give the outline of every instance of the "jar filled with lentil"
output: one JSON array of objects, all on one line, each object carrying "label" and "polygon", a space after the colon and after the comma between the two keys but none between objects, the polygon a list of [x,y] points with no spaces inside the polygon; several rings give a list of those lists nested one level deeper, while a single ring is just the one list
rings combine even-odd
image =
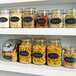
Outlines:
[{"label": "jar filled with lentil", "polygon": [[49,11],[47,10],[39,10],[37,11],[36,22],[36,27],[48,27],[48,15]]},{"label": "jar filled with lentil", "polygon": [[22,9],[18,8],[13,8],[10,14],[10,27],[13,28],[21,28],[22,26]]},{"label": "jar filled with lentil", "polygon": [[49,44],[47,48],[47,64],[53,66],[61,66],[62,62],[62,54],[61,41],[60,39],[51,39],[49,42]]},{"label": "jar filled with lentil", "polygon": [[65,21],[65,27],[73,27],[71,28],[76,27],[76,9],[68,9],[66,10]]},{"label": "jar filled with lentil", "polygon": [[63,10],[58,10],[56,9],[51,11],[50,22],[49,27],[55,28],[59,28],[63,27]]},{"label": "jar filled with lentil", "polygon": [[31,27],[31,28],[35,27],[35,8],[29,8],[25,9],[23,17],[23,25],[24,29],[26,27]]},{"label": "jar filled with lentil", "polygon": [[22,63],[31,63],[31,58],[32,46],[32,39],[30,38],[23,38],[21,43],[19,47],[19,61]]},{"label": "jar filled with lentil", "polygon": [[36,39],[34,40],[33,51],[33,63],[38,64],[45,64],[46,62],[46,40],[44,39]]}]

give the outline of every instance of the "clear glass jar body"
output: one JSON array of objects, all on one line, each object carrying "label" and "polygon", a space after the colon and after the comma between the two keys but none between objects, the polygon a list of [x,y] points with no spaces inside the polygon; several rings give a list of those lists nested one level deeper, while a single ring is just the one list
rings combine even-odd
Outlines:
[{"label": "clear glass jar body", "polygon": [[22,26],[22,10],[17,8],[14,9],[13,8],[10,14],[10,27],[13,28],[21,28]]},{"label": "clear glass jar body", "polygon": [[35,27],[35,8],[28,8],[27,10],[26,8],[23,16],[23,26],[24,28],[28,28],[31,27],[31,28]]},{"label": "clear glass jar body", "polygon": [[31,58],[32,46],[32,42],[30,38],[24,38],[26,39],[22,39],[22,41],[19,47],[19,61],[22,63],[31,63]]},{"label": "clear glass jar body", "polygon": [[38,64],[45,64],[46,62],[46,40],[44,39],[37,39],[34,41],[33,50],[33,63]]},{"label": "clear glass jar body", "polygon": [[62,52],[61,43],[60,39],[53,39],[48,42],[50,42],[47,48],[47,64],[53,66],[61,66],[62,62]]},{"label": "clear glass jar body", "polygon": [[36,18],[36,27],[48,27],[48,12],[50,11],[46,10],[38,10]]},{"label": "clear glass jar body", "polygon": [[74,9],[68,9],[67,11],[66,9],[65,21],[65,27],[73,27],[71,28],[76,27],[76,19],[75,21],[76,17],[76,10]]},{"label": "clear glass jar body", "polygon": [[55,28],[59,28],[63,27],[63,10],[59,10],[55,9],[57,10],[53,10],[51,11],[50,22],[49,27]]}]

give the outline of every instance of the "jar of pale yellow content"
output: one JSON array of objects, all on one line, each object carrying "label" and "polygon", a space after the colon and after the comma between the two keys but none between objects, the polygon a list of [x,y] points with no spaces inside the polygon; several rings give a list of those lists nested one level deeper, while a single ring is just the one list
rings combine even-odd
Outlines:
[{"label": "jar of pale yellow content", "polygon": [[53,39],[49,41],[49,46],[47,48],[47,64],[53,66],[60,66],[62,62],[61,55],[62,57],[62,52],[61,43],[60,39]]}]

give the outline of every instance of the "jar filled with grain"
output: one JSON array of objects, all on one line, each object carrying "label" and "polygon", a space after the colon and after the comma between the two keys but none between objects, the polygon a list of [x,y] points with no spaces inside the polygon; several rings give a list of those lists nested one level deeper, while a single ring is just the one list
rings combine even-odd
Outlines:
[{"label": "jar filled with grain", "polygon": [[44,39],[36,39],[34,40],[33,51],[33,63],[38,64],[45,64],[46,62],[46,40]]},{"label": "jar filled with grain", "polygon": [[47,48],[47,64],[53,66],[61,66],[62,62],[62,58],[61,60],[62,56],[62,52],[61,41],[60,39],[51,39],[49,42],[49,44]]},{"label": "jar filled with grain", "polygon": [[61,8],[60,10],[56,9],[51,11],[50,19],[49,22],[50,20],[49,24],[50,22],[49,27],[55,28],[59,28],[63,27],[63,10]]}]

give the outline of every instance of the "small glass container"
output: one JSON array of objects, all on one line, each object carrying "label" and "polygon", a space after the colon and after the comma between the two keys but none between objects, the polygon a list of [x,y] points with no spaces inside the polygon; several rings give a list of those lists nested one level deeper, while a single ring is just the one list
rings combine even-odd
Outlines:
[{"label": "small glass container", "polygon": [[31,63],[31,58],[32,46],[32,39],[30,38],[23,38],[19,47],[19,61],[22,63]]},{"label": "small glass container", "polygon": [[22,26],[22,9],[18,8],[13,8],[10,14],[10,27],[13,28],[21,28]]},{"label": "small glass container", "polygon": [[48,15],[49,11],[47,10],[39,10],[37,11],[36,22],[36,27],[48,27]]},{"label": "small glass container", "polygon": [[50,19],[50,23],[49,27],[54,28],[59,28],[63,27],[63,10],[61,8],[60,10],[56,9],[51,11]]},{"label": "small glass container", "polygon": [[46,62],[46,40],[44,39],[36,39],[34,40],[33,51],[33,63],[38,64],[45,64]]},{"label": "small glass container", "polygon": [[62,62],[62,54],[61,41],[60,39],[51,39],[49,42],[49,44],[47,48],[47,64],[53,66],[61,66]]},{"label": "small glass container", "polygon": [[73,27],[71,28],[76,27],[76,9],[68,9],[66,10],[65,21],[65,27]]}]

